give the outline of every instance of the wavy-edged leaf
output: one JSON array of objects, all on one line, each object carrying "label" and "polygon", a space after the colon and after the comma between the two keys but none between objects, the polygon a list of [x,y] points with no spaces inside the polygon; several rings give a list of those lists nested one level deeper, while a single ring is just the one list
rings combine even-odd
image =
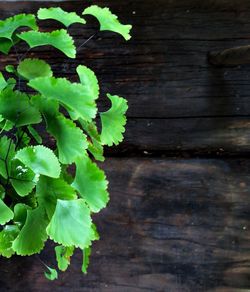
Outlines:
[{"label": "wavy-edged leaf", "polygon": [[[24,126],[24,125],[40,123],[41,121],[41,116],[39,112],[36,108],[31,105],[28,97],[25,93],[21,93],[17,91],[14,91],[8,87],[1,92],[0,97],[0,114],[6,119],[16,124],[17,127]],[[19,116],[18,112],[20,112]]]},{"label": "wavy-edged leaf", "polygon": [[88,94],[90,97],[91,95],[93,100],[97,99],[99,96],[99,87],[97,78],[94,72],[90,69],[85,66],[81,65],[79,65],[76,70],[80,79],[81,83],[81,84],[85,86],[88,92]]},{"label": "wavy-edged leaf", "polygon": [[24,78],[27,80],[29,80],[40,77],[51,77],[53,74],[50,66],[45,61],[38,59],[34,58],[34,59],[27,58],[20,63],[17,68],[17,72]]},{"label": "wavy-edged leaf", "polygon": [[1,200],[0,201],[0,224],[3,225],[10,221],[12,218],[13,220],[14,215],[13,211]]},{"label": "wavy-edged leaf", "polygon": [[60,179],[56,179],[45,176],[40,176],[40,177],[36,190],[36,195],[38,199],[39,204],[43,206],[45,209],[49,219],[51,219],[54,213],[56,206],[57,200],[58,198],[62,200],[75,200],[77,197],[76,193],[74,188],[67,184],[64,180]]},{"label": "wavy-edged leaf", "polygon": [[77,190],[87,203],[91,210],[91,211],[96,212],[105,207],[109,199],[109,196],[107,190],[108,180],[107,182],[106,177],[103,171],[99,169],[97,165],[91,161],[91,159],[86,155],[83,156],[76,159],[76,172],[75,179],[72,185]]},{"label": "wavy-edged leaf", "polygon": [[46,278],[52,281],[58,278],[58,274],[56,269],[50,268],[49,266],[45,265],[45,266],[48,270],[50,272],[45,271],[44,274]]},{"label": "wavy-edged leaf", "polygon": [[5,88],[6,88],[8,84],[4,78],[1,72],[0,73],[0,92]]},{"label": "wavy-edged leaf", "polygon": [[100,136],[97,129],[96,124],[94,121],[88,122],[81,119],[79,119],[79,121],[83,129],[88,135],[91,139],[91,141],[88,141],[88,151],[93,155],[95,159],[100,161],[104,161],[105,157],[104,159],[103,153],[104,151],[103,146],[101,142]]},{"label": "wavy-edged leaf", "polygon": [[74,200],[68,201],[58,199],[55,212],[47,228],[47,232],[52,240],[56,242],[65,246],[72,246],[79,247],[83,249],[87,247],[91,244],[91,240],[93,239],[94,235],[91,225],[92,224],[90,214],[90,210],[85,203],[83,199]]},{"label": "wavy-edged leaf", "polygon": [[112,105],[110,109],[109,110],[105,112],[100,114],[102,124],[101,139],[102,143],[103,143],[109,146],[112,146],[113,142],[116,146],[117,145],[123,140],[123,136],[122,134],[125,130],[124,126],[126,123],[126,118],[124,114],[125,114],[128,108],[127,103],[127,101],[123,98],[116,95],[114,96],[107,94],[107,96],[111,101]]},{"label": "wavy-edged leaf", "polygon": [[51,177],[58,178],[60,175],[60,171],[61,171],[59,162],[52,150],[41,145],[36,145],[38,146],[32,146],[26,147],[18,151],[15,157],[16,158],[18,159],[37,174],[40,174],[45,175]]},{"label": "wavy-edged leaf", "polygon": [[19,233],[20,232],[17,226],[13,225],[6,225],[2,231],[0,233],[0,255],[4,256],[5,257],[10,258],[15,252],[12,248],[12,244],[14,240],[15,240]]},{"label": "wavy-edged leaf", "polygon": [[29,27],[34,30],[37,30],[38,28],[36,24],[36,19],[34,15],[32,14],[21,14],[8,18],[3,21],[1,19],[0,24],[0,37],[2,38],[6,38],[11,39],[14,32],[17,28],[24,26]]},{"label": "wavy-edged leaf", "polygon": [[86,247],[83,251],[83,262],[82,267],[81,269],[84,274],[87,274],[87,270],[89,262],[89,257],[91,253],[91,249],[89,246],[87,249]]},{"label": "wavy-edged leaf", "polygon": [[74,45],[74,42],[72,38],[67,32],[64,28],[60,30],[56,30],[51,32],[41,32],[35,31],[21,32],[23,33],[16,35],[20,38],[28,43],[31,48],[44,45],[50,45],[56,48],[61,51],[67,56],[70,58],[75,58],[76,53],[76,49]]},{"label": "wavy-edged leaf", "polygon": [[82,118],[85,120],[90,120],[95,117],[97,109],[93,97],[89,93],[87,89],[81,84],[76,83],[72,83],[64,78],[46,77],[43,77],[30,80],[28,84],[30,86],[41,93],[44,97],[53,99],[57,101],[62,105],[71,108],[75,112]]},{"label": "wavy-edged leaf", "polygon": [[59,7],[52,7],[48,8],[41,8],[39,9],[37,14],[39,19],[43,20],[46,19],[51,19],[59,21],[67,27],[74,23],[80,23],[85,24],[86,22],[84,19],[79,16],[74,12],[67,12],[62,9]]},{"label": "wavy-edged leaf", "polygon": [[73,254],[74,250],[74,246],[72,246],[66,247],[61,245],[60,246],[56,246],[55,249],[56,255],[56,259],[58,264],[58,268],[62,271],[66,271],[67,268],[70,263],[70,258]]},{"label": "wavy-edged leaf", "polygon": [[10,181],[13,187],[17,193],[21,196],[26,196],[32,191],[36,184],[38,180],[38,175],[35,174],[30,168],[26,167],[25,166],[22,162],[14,158],[11,162],[11,167],[10,174],[11,178]]},{"label": "wavy-edged leaf", "polygon": [[47,237],[46,228],[48,224],[48,219],[46,215],[45,211],[40,205],[38,208],[31,210],[27,210],[27,216],[25,224],[22,229],[18,237],[14,240],[12,248],[17,254],[22,256],[29,255],[40,252],[44,246],[44,242],[46,241]]},{"label": "wavy-edged leaf", "polygon": [[[7,161],[7,168],[9,169],[11,168],[10,163],[11,165],[11,161],[15,154],[15,146],[12,141],[5,136],[4,136],[0,138],[0,175],[2,175],[6,180],[7,178],[9,173],[7,173],[6,168],[6,166],[4,161],[7,157],[6,163]],[[8,153],[8,158],[7,156]]]},{"label": "wavy-edged leaf", "polygon": [[111,13],[111,12],[108,7],[102,8],[96,5],[92,5],[84,10],[82,14],[84,15],[89,14],[97,18],[100,24],[100,31],[109,30],[120,34],[126,39],[124,40],[128,40],[132,37],[129,33],[132,27],[132,25],[124,25],[119,22],[116,15]]}]

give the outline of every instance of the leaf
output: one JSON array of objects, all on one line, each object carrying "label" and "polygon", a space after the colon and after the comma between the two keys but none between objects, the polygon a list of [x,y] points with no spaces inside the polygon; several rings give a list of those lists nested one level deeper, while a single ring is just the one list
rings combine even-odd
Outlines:
[{"label": "leaf", "polygon": [[17,226],[13,225],[6,225],[2,231],[0,233],[0,255],[4,256],[5,257],[10,258],[15,252],[12,248],[12,244],[15,239],[18,235],[19,234],[19,230]]},{"label": "leaf", "polygon": [[31,134],[38,144],[42,144],[42,139],[41,137],[35,129],[30,125],[28,125],[27,128],[30,134]]},{"label": "leaf", "polygon": [[108,182],[103,171],[99,169],[97,165],[90,160],[86,155],[76,159],[76,172],[75,179],[72,185],[77,190],[87,203],[90,208],[92,212],[98,212],[105,207],[109,199],[107,188]]},{"label": "leaf", "polygon": [[85,121],[81,119],[79,119],[79,121],[84,131],[88,134],[91,139],[91,143],[89,140],[88,143],[88,151],[93,155],[95,159],[100,161],[104,161],[103,151],[103,146],[101,142],[100,136],[97,129],[95,122],[92,121],[90,122]]},{"label": "leaf", "polygon": [[66,271],[67,268],[70,263],[70,258],[73,254],[74,250],[74,246],[65,247],[61,245],[55,247],[56,257],[58,265],[58,268],[62,271]]},{"label": "leaf", "polygon": [[0,186],[0,198],[2,201],[5,197],[5,190],[1,184]]},{"label": "leaf", "polygon": [[16,80],[14,78],[11,78],[7,79],[7,88],[9,88],[13,90],[16,85]]},{"label": "leaf", "polygon": [[30,208],[26,205],[21,203],[19,203],[15,205],[14,210],[14,218],[13,220],[15,224],[20,228],[18,229],[22,229],[26,221],[27,215],[27,210]]},{"label": "leaf", "polygon": [[29,168],[26,168],[24,164],[18,160],[16,159],[15,159],[11,161],[11,169],[10,174],[11,178],[10,181],[16,192],[21,196],[26,196],[32,191],[36,184],[38,180],[38,176]]},{"label": "leaf", "polygon": [[5,80],[1,72],[0,73],[0,93],[5,87],[6,89],[6,87],[8,84]]},{"label": "leaf", "polygon": [[29,255],[40,252],[44,246],[44,242],[47,240],[46,228],[48,224],[48,220],[44,209],[40,205],[38,208],[31,210],[27,210],[27,216],[25,224],[20,233],[18,237],[14,240],[13,245],[13,249],[17,254],[22,256]]},{"label": "leaf", "polygon": [[50,149],[40,145],[37,146],[32,146],[26,147],[18,151],[15,157],[17,159],[18,159],[37,174],[41,174],[52,177],[56,178],[59,177],[60,173],[60,165],[57,158],[54,153]]},{"label": "leaf", "polygon": [[[41,121],[41,116],[38,110],[30,104],[28,96],[24,93],[21,93],[17,91],[14,91],[8,87],[1,92],[0,97],[0,114],[6,119],[12,122],[12,123],[16,123],[17,128],[18,127],[26,125],[40,123]],[[19,116],[18,112],[20,112]]]},{"label": "leaf", "polygon": [[85,66],[81,65],[79,65],[76,70],[80,79],[82,85],[85,86],[89,96],[92,96],[93,101],[99,97],[99,87],[97,78],[93,71]]},{"label": "leaf", "polygon": [[8,54],[9,52],[9,51],[13,45],[17,44],[20,40],[16,35],[15,32],[12,36],[12,41],[9,39],[0,37],[0,51],[5,54]]},{"label": "leaf", "polygon": [[58,278],[58,274],[56,269],[51,268],[46,265],[45,264],[46,268],[50,271],[48,272],[45,271],[44,273],[46,278],[50,280],[54,280]]},{"label": "leaf", "polygon": [[47,228],[47,232],[52,240],[56,242],[65,246],[71,246],[73,245],[82,249],[89,246],[94,235],[91,225],[90,210],[86,205],[83,199],[73,200],[67,201],[58,199],[55,212]]},{"label": "leaf", "polygon": [[64,28],[60,30],[56,30],[51,32],[41,32],[35,31],[21,32],[23,33],[16,35],[20,38],[28,43],[31,48],[44,45],[50,45],[56,48],[61,51],[67,56],[70,58],[75,58],[76,53],[76,49],[74,45],[74,42],[72,38],[67,32]]},{"label": "leaf", "polygon": [[53,74],[51,69],[49,65],[45,61],[38,59],[31,59],[27,58],[20,63],[17,68],[17,72],[24,78],[28,80],[30,80],[39,77],[51,77]]},{"label": "leaf", "polygon": [[89,262],[89,257],[91,253],[91,249],[89,246],[87,249],[86,247],[83,251],[83,260],[82,269],[81,269],[84,274],[87,274],[87,270]]},{"label": "leaf", "polygon": [[112,146],[113,142],[116,146],[117,145],[123,140],[123,136],[122,134],[125,130],[125,128],[123,127],[126,123],[126,118],[124,114],[125,114],[128,108],[127,103],[125,99],[115,95],[116,96],[112,96],[108,93],[107,96],[111,101],[112,105],[110,109],[109,110],[105,112],[100,114],[102,125],[101,139],[102,143],[109,145],[107,146]]},{"label": "leaf", "polygon": [[49,219],[51,219],[54,213],[56,206],[57,202],[57,198],[64,200],[73,200],[77,198],[74,188],[67,184],[64,180],[60,179],[51,178],[44,176],[40,176],[40,178],[36,189],[36,193],[38,200],[39,204],[43,206],[45,209]]},{"label": "leaf", "polygon": [[83,18],[79,17],[75,12],[67,12],[62,9],[59,7],[53,8],[55,7],[50,7],[52,8],[40,8],[38,11],[38,18],[43,20],[44,19],[53,19],[58,21],[62,23],[67,27],[74,23],[80,23],[85,24],[86,22]]},{"label": "leaf", "polygon": [[119,22],[116,15],[111,13],[111,11],[107,8],[103,8],[99,7],[96,5],[92,5],[84,10],[82,14],[84,15],[89,14],[97,18],[100,24],[100,31],[108,30],[111,31],[121,34],[125,39],[125,40],[129,40],[131,37],[129,33],[132,27],[131,25],[124,25]]},{"label": "leaf", "polygon": [[58,101],[62,106],[67,106],[77,113],[79,116],[85,120],[90,120],[95,117],[97,109],[93,97],[89,93],[87,89],[82,84],[74,83],[70,82],[64,78],[46,77],[43,77],[30,80],[28,84],[30,86],[41,93],[44,97]]},{"label": "leaf", "polygon": [[0,224],[3,225],[10,221],[12,218],[13,220],[14,215],[13,211],[1,200],[0,201]]},{"label": "leaf", "polygon": [[[12,141],[5,136],[4,135],[1,139],[0,137],[0,175],[2,175],[6,180],[8,176],[8,174],[6,170],[6,166],[4,161],[7,157],[6,163],[7,161],[7,168],[9,169],[11,168],[10,163],[11,165],[11,159],[14,157],[15,153],[15,147]],[[8,153],[8,158],[7,156]]]}]

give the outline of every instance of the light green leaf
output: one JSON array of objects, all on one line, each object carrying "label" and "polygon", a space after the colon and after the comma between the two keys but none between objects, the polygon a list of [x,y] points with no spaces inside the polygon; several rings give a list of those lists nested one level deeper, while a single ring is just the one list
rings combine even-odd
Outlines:
[{"label": "light green leaf", "polygon": [[0,224],[3,225],[10,221],[12,218],[13,220],[14,215],[13,211],[1,200],[0,201]]},{"label": "light green leaf", "polygon": [[104,172],[98,168],[98,166],[90,160],[90,158],[85,155],[76,159],[76,172],[75,179],[72,185],[75,189],[77,189],[80,194],[85,200],[90,208],[92,212],[99,212],[99,210],[105,207],[109,199],[109,196],[107,190],[108,181],[106,179]]},{"label": "light green leaf", "polygon": [[74,250],[74,246],[65,247],[61,245],[55,247],[56,257],[58,265],[58,268],[62,271],[66,271],[67,268],[70,263],[70,258],[73,254]]},{"label": "light green leaf", "polygon": [[58,198],[56,209],[50,223],[47,228],[47,232],[52,240],[56,242],[65,246],[72,246],[79,247],[83,249],[89,246],[94,235],[91,225],[90,210],[86,205],[83,199],[73,200],[69,201],[59,200]]},{"label": "light green leaf", "polygon": [[57,201],[58,198],[62,200],[73,200],[77,198],[74,188],[67,184],[64,180],[60,179],[51,178],[44,176],[40,176],[40,177],[36,190],[36,196],[37,194],[39,204],[43,206],[45,209],[47,213],[49,219],[51,219],[54,213],[56,207]]},{"label": "light green leaf", "polygon": [[[30,104],[28,96],[24,93],[21,93],[17,91],[14,91],[8,87],[1,92],[0,97],[0,114],[6,119],[12,122],[12,123],[16,123],[17,128],[18,127],[30,124],[40,123],[41,121],[41,116],[38,110]],[[20,112],[20,114],[18,117],[18,112]]]},{"label": "light green leaf", "polygon": [[22,39],[28,43],[31,48],[44,45],[50,45],[56,48],[61,51],[67,56],[70,58],[75,58],[76,53],[76,49],[74,45],[74,42],[72,38],[67,32],[64,28],[60,30],[56,30],[51,32],[43,32],[33,31],[23,32],[20,34],[18,34],[18,37]]},{"label": "light green leaf", "polygon": [[50,7],[52,8],[40,8],[38,11],[38,18],[43,20],[44,19],[53,19],[58,21],[62,23],[67,27],[74,23],[80,23],[85,24],[86,22],[83,18],[79,17],[75,12],[67,12],[62,9],[59,7],[53,8],[55,7]]},{"label": "light green leaf", "polygon": [[50,66],[45,61],[38,59],[31,59],[27,58],[20,63],[17,68],[17,72],[24,78],[28,80],[30,80],[39,77],[51,77],[53,74]]},{"label": "light green leaf", "polygon": [[11,178],[10,181],[16,192],[21,196],[26,196],[32,191],[35,186],[37,181],[38,181],[38,175],[37,175],[29,168],[25,167],[25,165],[20,161],[14,158],[11,162],[11,169],[10,174]]},{"label": "light green leaf", "polygon": [[79,116],[85,120],[90,120],[95,117],[97,109],[93,97],[89,93],[87,89],[81,84],[76,83],[72,83],[64,78],[46,77],[43,77],[30,80],[28,84],[30,86],[41,93],[44,97],[53,99],[57,101],[62,105],[65,105],[75,111]]},{"label": "light green leaf", "polygon": [[7,167],[10,171],[11,165],[10,167],[11,161],[11,159],[14,157],[15,153],[15,147],[14,143],[9,140],[6,136],[4,136],[0,138],[0,173],[6,180],[8,176],[8,174],[6,171],[6,166],[4,161],[6,158],[6,157],[8,153],[7,162]]},{"label": "light green leaf", "polygon": [[48,272],[45,271],[44,273],[46,278],[53,281],[54,280],[58,278],[58,274],[56,269],[51,268],[46,265],[45,264],[46,268],[50,271]]},{"label": "light green leaf", "polygon": [[89,262],[89,257],[91,253],[91,249],[89,246],[87,249],[86,247],[83,251],[83,257],[82,272],[85,274],[87,274],[87,270]]},{"label": "light green leaf", "polygon": [[28,167],[36,173],[56,178],[59,177],[60,173],[60,165],[57,158],[54,153],[50,149],[40,145],[37,146],[32,146],[26,147],[18,151],[15,157],[25,164]]},{"label": "light green leaf", "polygon": [[14,210],[14,220],[13,218],[14,223],[18,226],[20,230],[22,229],[26,221],[27,215],[27,211],[30,207],[24,204],[20,203],[19,203],[15,205]]},{"label": "light green leaf", "polygon": [[15,32],[12,36],[12,41],[9,39],[0,37],[0,51],[7,55],[9,52],[9,51],[13,45],[17,44],[20,40],[16,35]]},{"label": "light green leaf", "polygon": [[128,108],[127,103],[125,99],[115,95],[116,96],[112,96],[108,93],[107,96],[111,101],[112,105],[110,109],[109,110],[105,112],[100,114],[102,125],[101,139],[102,143],[109,145],[107,146],[112,146],[113,142],[116,146],[117,145],[123,140],[123,136],[122,134],[125,130],[124,126],[126,123],[126,118],[124,114],[125,114]]},{"label": "light green leaf", "polygon": [[42,139],[41,137],[35,129],[30,125],[28,125],[27,128],[30,134],[31,134],[38,144],[42,144]]},{"label": "light green leaf", "polygon": [[8,78],[7,81],[7,88],[9,88],[13,90],[16,84],[16,80],[13,78]]},{"label": "light green leaf", "polygon": [[10,258],[15,252],[12,248],[12,244],[15,239],[18,235],[19,234],[19,230],[17,226],[13,225],[6,225],[2,231],[0,233],[0,255],[4,256],[5,257]]},{"label": "light green leaf", "polygon": [[99,87],[97,78],[93,71],[85,66],[81,65],[79,65],[76,70],[80,79],[82,85],[85,86],[89,96],[92,96],[93,101],[99,97]]},{"label": "light green leaf", "polygon": [[44,209],[40,206],[33,210],[27,210],[27,216],[25,224],[20,233],[18,237],[14,240],[13,245],[13,249],[17,254],[22,256],[29,255],[40,252],[44,246],[44,242],[47,240],[46,228],[48,224],[48,220]]},{"label": "light green leaf", "polygon": [[39,29],[38,28],[36,24],[36,19],[34,15],[32,14],[20,14],[9,18],[3,21],[1,19],[0,24],[0,37],[3,38],[7,38],[11,40],[13,34],[16,29],[23,26],[29,27],[35,30]]},{"label": "light green leaf", "polygon": [[0,92],[5,88],[6,88],[8,84],[5,80],[1,72],[0,73]]},{"label": "light green leaf", "polygon": [[129,40],[131,37],[129,33],[132,27],[131,25],[124,25],[119,22],[116,15],[111,13],[111,11],[107,8],[103,8],[99,7],[96,5],[92,5],[84,10],[82,14],[84,15],[89,14],[97,18],[100,24],[100,31],[108,30],[111,31],[121,34],[125,39],[125,40]]}]

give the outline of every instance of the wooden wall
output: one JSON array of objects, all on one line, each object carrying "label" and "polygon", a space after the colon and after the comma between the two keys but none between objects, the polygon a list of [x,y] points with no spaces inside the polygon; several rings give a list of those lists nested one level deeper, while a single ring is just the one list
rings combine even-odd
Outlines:
[{"label": "wooden wall", "polygon": [[[93,1],[101,6],[109,6],[119,17],[123,23],[132,23],[132,41],[126,42],[118,35],[106,32],[100,33],[79,52],[78,59],[65,62],[64,56],[53,49],[33,49],[29,56],[39,55],[50,63],[58,76],[66,75],[76,81],[75,68],[78,63],[87,65],[96,72],[102,87],[102,93],[108,92],[126,97],[129,101],[128,122],[124,141],[119,147],[106,150],[107,159],[101,166],[107,173],[110,183],[111,200],[107,208],[94,217],[102,239],[94,244],[87,276],[81,274],[81,253],[77,252],[68,271],[60,276],[59,280],[51,282],[43,277],[43,269],[35,256],[26,258],[14,257],[8,260],[0,257],[0,291],[120,292],[162,291],[167,292],[235,292],[250,291],[250,138],[249,100],[250,92],[250,65],[230,67],[213,67],[207,63],[207,52],[250,43],[250,2],[245,0],[154,0],[120,0]],[[56,6],[51,2],[8,2],[0,1],[0,15],[2,19],[17,13],[34,12],[40,7]],[[88,15],[88,26],[73,25],[70,30],[79,45],[99,28],[96,20]],[[79,12],[94,2],[82,0],[56,3],[66,10]],[[53,245],[49,242],[40,257],[51,266],[54,262]],[[8,63],[16,63],[14,53],[9,57],[1,56],[0,71]],[[45,30],[56,27],[54,22],[41,22]],[[101,98],[99,106],[103,109],[108,106]],[[26,51],[24,45],[19,52]]]}]

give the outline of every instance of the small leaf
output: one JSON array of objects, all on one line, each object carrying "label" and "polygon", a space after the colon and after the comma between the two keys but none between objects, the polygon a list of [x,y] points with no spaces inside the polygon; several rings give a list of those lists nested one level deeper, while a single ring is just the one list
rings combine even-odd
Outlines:
[{"label": "small leaf", "polygon": [[21,62],[17,68],[17,72],[24,78],[28,80],[30,80],[39,77],[51,77],[53,74],[51,69],[49,65],[45,61],[38,59],[31,59],[27,58]]},{"label": "small leaf", "polygon": [[41,137],[35,129],[30,125],[27,126],[28,130],[33,137],[36,141],[38,144],[42,144],[42,139]]},{"label": "small leaf", "polygon": [[116,15],[111,13],[111,11],[107,8],[103,8],[99,7],[96,5],[92,5],[84,10],[82,14],[84,15],[89,14],[97,18],[100,24],[100,31],[108,30],[111,31],[121,34],[125,39],[125,40],[129,40],[131,37],[129,33],[132,27],[131,25],[124,25],[119,22]]},{"label": "small leaf", "polygon": [[7,55],[9,52],[12,46],[18,43],[21,40],[16,36],[15,32],[12,36],[12,42],[10,39],[6,38],[4,38],[0,37],[0,51],[5,54]]},{"label": "small leaf", "polygon": [[32,14],[21,14],[8,18],[3,21],[1,19],[0,24],[0,37],[2,38],[6,38],[11,40],[13,34],[16,29],[20,27],[25,26],[29,27],[35,30],[39,29],[38,28],[36,24],[36,19],[34,15]]},{"label": "small leaf", "polygon": [[112,146],[113,142],[116,146],[117,145],[123,140],[123,136],[122,134],[125,130],[124,126],[126,123],[126,118],[124,114],[125,114],[128,108],[127,103],[125,99],[115,95],[116,96],[112,96],[109,94],[107,94],[108,98],[110,99],[112,104],[111,108],[107,111],[103,113],[100,114],[102,125],[101,139],[102,143],[109,145],[107,146]]},{"label": "small leaf", "polygon": [[72,83],[64,78],[46,77],[43,77],[30,80],[28,84],[30,86],[41,93],[44,97],[58,101],[62,106],[67,106],[77,113],[81,117],[85,120],[90,120],[95,117],[97,109],[93,97],[89,93],[86,87],[81,84],[76,83]]},{"label": "small leaf", "polygon": [[44,19],[53,19],[58,21],[62,23],[67,27],[74,23],[80,23],[85,24],[86,22],[83,18],[79,17],[75,12],[67,12],[62,9],[59,7],[53,8],[55,7],[50,7],[52,8],[40,8],[38,11],[38,18],[43,20]]},{"label": "small leaf", "polygon": [[9,88],[13,90],[16,85],[16,80],[14,78],[11,78],[7,79],[7,88]]},{"label": "small leaf", "polygon": [[72,185],[77,190],[87,203],[90,208],[92,212],[99,212],[99,210],[105,207],[109,199],[107,188],[108,182],[103,171],[99,169],[97,165],[90,160],[85,154],[84,156],[76,159],[76,172],[75,179]]},{"label": "small leaf", "polygon": [[13,211],[1,200],[0,201],[0,224],[3,225],[10,221],[12,218],[13,220],[14,215]]},{"label": "small leaf", "polygon": [[6,225],[2,231],[0,233],[0,255],[4,256],[5,257],[10,258],[15,252],[12,248],[12,244],[15,239],[18,235],[20,231],[19,230],[17,226],[13,225]]},{"label": "small leaf", "polygon": [[60,165],[57,158],[53,152],[48,148],[45,147],[41,145],[37,145],[39,146],[32,146],[26,147],[18,151],[15,157],[25,164],[28,167],[35,172],[35,173],[57,178],[60,174]]},{"label": "small leaf", "polygon": [[50,280],[54,280],[58,278],[58,274],[56,269],[51,268],[46,265],[45,264],[46,268],[50,271],[48,272],[45,271],[44,273],[46,278]]},{"label": "small leaf", "polygon": [[14,220],[13,218],[14,223],[18,226],[20,230],[22,229],[26,221],[27,215],[27,211],[29,208],[30,207],[26,205],[21,203],[19,203],[15,205],[14,210]]},{"label": "small leaf", "polygon": [[58,265],[58,268],[62,271],[66,271],[67,268],[70,263],[70,258],[73,254],[74,250],[74,246],[65,247],[61,245],[55,247],[56,257]]},{"label": "small leaf", "polygon": [[5,88],[6,88],[8,84],[5,80],[1,72],[0,73],[0,92]]},{"label": "small leaf", "polygon": [[61,30],[57,30],[50,32],[43,32],[33,31],[23,32],[20,34],[18,34],[18,37],[22,39],[28,43],[31,48],[44,45],[50,45],[58,49],[64,53],[64,54],[70,58],[75,58],[76,53],[76,49],[74,45],[74,42],[72,38],[67,32],[66,30],[62,29]]},{"label": "small leaf", "polygon": [[47,232],[52,240],[65,246],[73,246],[79,247],[83,249],[87,247],[91,244],[91,240],[93,239],[94,235],[91,225],[90,210],[86,205],[83,199],[73,200],[67,201],[58,199],[55,212],[47,228]]},{"label": "small leaf", "polygon": [[86,247],[83,251],[83,257],[82,272],[85,274],[87,274],[87,270],[89,262],[89,257],[91,253],[91,249],[89,246],[87,249]]},{"label": "small leaf", "polygon": [[42,249],[47,238],[46,229],[48,224],[48,220],[45,212],[43,208],[40,206],[33,210],[27,210],[27,216],[25,224],[20,233],[13,243],[13,250],[19,255],[25,256],[26,255],[30,255],[35,253],[39,253]]}]

